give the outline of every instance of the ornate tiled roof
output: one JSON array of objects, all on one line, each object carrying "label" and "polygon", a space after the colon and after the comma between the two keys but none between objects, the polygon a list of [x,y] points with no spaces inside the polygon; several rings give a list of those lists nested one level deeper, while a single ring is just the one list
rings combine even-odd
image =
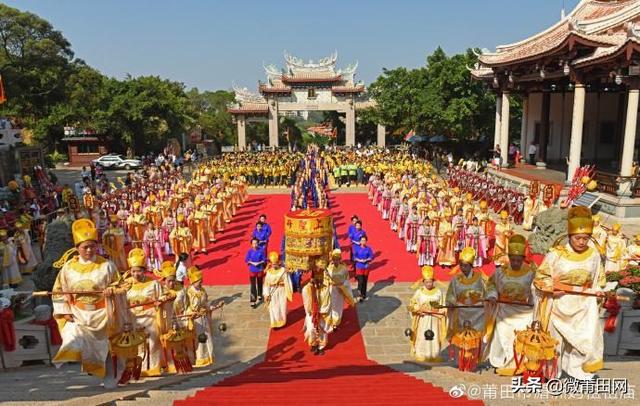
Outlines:
[{"label": "ornate tiled roof", "polygon": [[231,107],[226,111],[232,114],[264,114],[268,113],[268,105],[265,103],[244,103],[244,104]]},{"label": "ornate tiled roof", "polygon": [[626,41],[626,36],[623,32],[623,24],[635,17],[640,16],[640,2],[633,0],[603,1],[599,0],[582,0],[574,10],[565,18],[548,29],[525,40],[512,44],[497,47],[496,52],[480,55],[479,59],[482,64],[488,66],[506,65],[535,59],[560,49],[567,45],[571,41],[575,41],[590,45],[595,48],[605,48],[618,47]]},{"label": "ornate tiled roof", "polygon": [[318,71],[316,72],[309,72],[299,73],[292,75],[282,75],[282,81],[285,83],[298,83],[321,82],[336,82],[342,80],[342,76],[333,72],[325,71]]},{"label": "ornate tiled roof", "polygon": [[281,83],[275,83],[271,85],[265,84],[263,83],[259,85],[259,91],[262,93],[290,93],[291,91],[291,87],[283,84]]},{"label": "ornate tiled roof", "polygon": [[363,84],[355,84],[357,85],[337,86],[331,86],[333,87],[331,89],[333,93],[360,93],[365,91],[365,88]]}]

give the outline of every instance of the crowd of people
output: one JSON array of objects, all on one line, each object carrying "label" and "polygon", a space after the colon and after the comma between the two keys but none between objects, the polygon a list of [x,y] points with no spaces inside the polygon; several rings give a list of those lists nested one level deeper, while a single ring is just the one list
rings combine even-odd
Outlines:
[{"label": "crowd of people", "polygon": [[[513,351],[515,341],[526,340],[519,332],[529,332],[554,344],[558,368],[552,374],[563,372],[577,379],[590,379],[602,365],[602,332],[597,319],[604,292],[604,274],[640,260],[640,236],[627,246],[618,224],[606,231],[584,206],[569,209],[567,245],[554,246],[538,268],[532,260],[525,237],[515,232],[514,223],[526,225],[547,201],[538,202],[540,193],[531,189],[526,197],[502,188],[490,178],[449,162],[442,177],[429,160],[409,151],[369,149],[364,153],[351,150],[323,151],[313,147],[306,153],[275,152],[226,154],[195,166],[188,181],[179,168],[166,162],[146,166],[104,193],[85,186],[80,207],[67,208],[75,218],[72,228],[75,249],[55,264],[61,268],[51,293],[63,344],[53,362],[80,362],[85,372],[105,378],[105,386],[116,386],[137,377],[189,371],[192,367],[210,365],[214,360],[212,341],[212,313],[219,305],[210,303],[202,284],[202,270],[190,264],[190,258],[205,252],[247,197],[247,184],[291,185],[291,210],[330,208],[330,189],[339,183],[336,168],[354,162],[368,179],[368,197],[420,266],[421,276],[408,307],[413,321],[409,332],[412,354],[420,362],[439,362],[446,347],[465,349],[456,356],[460,369],[472,370],[485,359],[502,375],[547,374],[542,361],[527,363]],[[367,301],[368,274],[375,259],[361,220],[354,214],[348,229],[349,260],[344,262],[335,227],[332,250],[313,260],[305,277],[298,269],[286,269],[284,241],[280,250],[269,249],[273,233],[265,215],[258,216],[245,259],[249,271],[250,305],[255,308],[264,303],[269,311],[271,328],[279,329],[287,324],[287,303],[297,291],[302,295],[305,318],[304,337],[314,355],[323,355],[331,333],[339,328],[345,304]],[[444,292],[436,284],[436,265],[449,269],[453,278]],[[279,166],[286,169],[281,175],[254,169]],[[486,264],[495,264],[495,272],[488,278],[481,269]],[[570,308],[579,313],[579,322],[571,322]],[[351,278],[357,280],[357,290],[351,290]]]}]

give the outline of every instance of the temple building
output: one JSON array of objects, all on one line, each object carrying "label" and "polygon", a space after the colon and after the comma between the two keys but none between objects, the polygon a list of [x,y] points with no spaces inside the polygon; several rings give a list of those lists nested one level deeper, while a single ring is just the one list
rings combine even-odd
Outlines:
[{"label": "temple building", "polygon": [[[278,147],[278,117],[298,112],[319,111],[336,111],[344,115],[346,145],[355,146],[356,111],[372,106],[372,102],[366,97],[364,84],[355,80],[357,62],[339,70],[336,66],[337,52],[316,62],[310,61],[306,62],[285,52],[285,68],[279,69],[274,65],[265,66],[266,81],[258,83],[258,93],[254,93],[245,88],[234,86],[237,102],[227,110],[235,117],[238,134],[238,147],[241,151],[246,148],[246,125],[251,122],[267,120],[269,124],[269,147]],[[385,145],[385,127],[380,125],[378,129],[378,145]]]},{"label": "temple building", "polygon": [[615,209],[611,202],[610,213],[625,217],[640,217],[640,206],[632,197],[640,198],[640,188],[634,163],[638,158],[637,118],[640,87],[640,20],[640,1],[628,0],[607,1],[603,0],[582,0],[571,12],[551,27],[525,40],[497,47],[495,52],[483,51],[476,66],[471,71],[473,78],[484,81],[497,93],[494,144],[500,145],[503,162],[507,162],[509,139],[510,99],[515,94],[522,98],[522,121],[519,144],[525,156],[530,143],[538,146],[537,167],[554,166],[566,167],[566,179],[570,182],[577,168],[583,165],[596,165],[601,192],[620,198]]}]

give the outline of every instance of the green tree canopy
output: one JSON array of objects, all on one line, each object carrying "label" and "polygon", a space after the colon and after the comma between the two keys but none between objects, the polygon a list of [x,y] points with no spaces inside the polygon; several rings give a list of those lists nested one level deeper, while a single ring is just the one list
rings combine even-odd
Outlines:
[{"label": "green tree canopy", "polygon": [[472,50],[449,57],[439,46],[432,54],[427,56],[425,66],[414,69],[398,68],[390,70],[384,69],[382,74],[369,88],[370,95],[376,100],[376,106],[372,111],[367,113],[371,120],[375,119],[391,128],[392,134],[403,135],[412,130],[425,134],[444,134],[452,137],[465,138],[474,138],[492,131],[495,106],[495,96],[486,90],[481,82],[472,80],[468,70],[468,66],[473,66],[478,59]]}]

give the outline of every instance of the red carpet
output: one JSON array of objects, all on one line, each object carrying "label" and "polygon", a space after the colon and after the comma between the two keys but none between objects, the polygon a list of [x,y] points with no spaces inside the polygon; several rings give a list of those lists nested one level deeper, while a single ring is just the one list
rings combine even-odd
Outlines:
[{"label": "red carpet", "polygon": [[203,389],[183,401],[175,401],[175,405],[290,405],[340,404],[359,405],[417,405],[484,404],[480,401],[472,402],[464,398],[455,399],[439,388],[367,359],[355,308],[346,309],[340,329],[329,336],[329,343],[325,356],[312,355],[303,339],[302,330],[304,315],[300,295],[295,295],[292,303],[287,326],[277,331],[272,330],[264,362],[258,364],[238,375],[226,379],[214,386]]},{"label": "red carpet", "polygon": [[273,232],[268,249],[280,251],[281,241],[283,233],[284,214],[288,211],[290,199],[289,195],[255,195],[249,197],[238,210],[231,223],[227,224],[224,231],[216,235],[217,241],[208,247],[208,254],[197,254],[192,262],[202,268],[204,274],[203,281],[204,285],[224,285],[249,284],[248,268],[244,261],[245,256],[250,246],[250,236],[260,215],[265,214]]},{"label": "red carpet", "polygon": [[[248,284],[248,271],[243,259],[250,245],[249,239],[260,214],[267,214],[267,222],[271,225],[273,232],[268,249],[280,251],[283,232],[284,215],[288,211],[290,199],[288,195],[258,195],[250,196],[224,231],[217,236],[217,242],[210,245],[208,254],[197,254],[193,262],[204,270],[204,285],[221,285]],[[416,255],[406,252],[404,242],[399,239],[397,233],[391,231],[388,221],[383,220],[381,214],[370,202],[364,193],[332,194],[331,200],[335,223],[343,252],[343,258],[348,260],[348,248],[350,244],[347,234],[351,216],[357,214],[363,222],[363,226],[369,238],[369,244],[375,253],[375,258],[371,265],[370,282],[382,281],[412,282],[421,277]],[[435,266],[436,278],[441,281],[449,281],[452,277],[447,268]],[[490,275],[495,271],[494,263],[487,263],[481,269],[485,274]],[[538,264],[543,257],[535,255],[534,259]]]}]

